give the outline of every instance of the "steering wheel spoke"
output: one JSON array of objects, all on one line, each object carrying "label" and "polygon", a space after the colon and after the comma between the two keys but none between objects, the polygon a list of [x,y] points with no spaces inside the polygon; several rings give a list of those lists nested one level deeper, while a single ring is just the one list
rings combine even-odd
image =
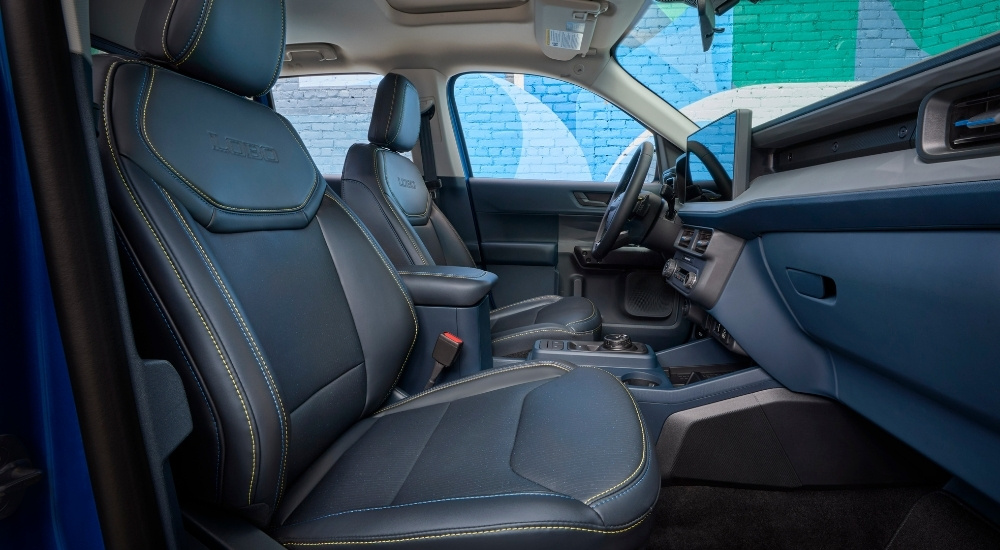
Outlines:
[{"label": "steering wheel spoke", "polygon": [[599,262],[613,250],[628,244],[629,237],[628,232],[624,231],[625,225],[635,208],[644,182],[652,163],[653,153],[653,147],[651,143],[645,141],[636,151],[625,170],[623,176],[610,200],[598,230],[592,250],[592,256]]}]

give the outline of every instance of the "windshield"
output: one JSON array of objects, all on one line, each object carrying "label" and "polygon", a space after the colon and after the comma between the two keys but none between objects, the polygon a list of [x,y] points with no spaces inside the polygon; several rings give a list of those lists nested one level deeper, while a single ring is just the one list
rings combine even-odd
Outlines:
[{"label": "windshield", "polygon": [[715,18],[715,27],[725,29],[715,34],[712,48],[703,52],[697,9],[680,2],[653,2],[630,33],[620,42],[615,55],[621,66],[635,78],[701,126],[739,108],[752,109],[755,126],[917,62],[1000,30],[1000,0],[762,0],[757,3],[745,0],[726,13]]}]

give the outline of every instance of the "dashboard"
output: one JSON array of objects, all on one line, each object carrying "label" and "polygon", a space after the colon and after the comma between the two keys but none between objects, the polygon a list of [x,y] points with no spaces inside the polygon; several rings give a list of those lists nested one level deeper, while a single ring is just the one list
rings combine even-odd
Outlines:
[{"label": "dashboard", "polygon": [[[750,186],[731,200],[690,200],[678,207],[679,228],[663,272],[664,279],[691,303],[688,315],[728,349],[746,354],[790,390],[827,396],[843,402],[995,500],[1000,500],[1000,474],[994,463],[1000,452],[1000,408],[996,405],[995,388],[1000,386],[1000,339],[996,338],[995,306],[1000,303],[1000,254],[1000,148],[1000,124],[971,133],[961,122],[977,119],[1000,102],[1000,71],[925,84],[920,97],[907,99],[907,111],[894,104],[881,119],[872,117],[849,128],[838,122],[821,136],[813,121],[830,115],[821,111],[796,123],[812,130],[807,138],[779,125],[755,130],[751,149]],[[871,96],[840,104],[846,120],[854,118],[853,109],[871,111]],[[953,76],[961,76],[972,62],[961,60]],[[882,104],[900,99],[887,93]]]}]

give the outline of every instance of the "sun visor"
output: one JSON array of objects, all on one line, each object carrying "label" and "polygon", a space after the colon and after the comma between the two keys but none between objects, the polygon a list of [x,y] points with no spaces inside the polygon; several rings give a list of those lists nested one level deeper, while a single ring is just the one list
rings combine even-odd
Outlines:
[{"label": "sun visor", "polygon": [[387,0],[388,4],[394,9],[401,12],[415,14],[456,12],[517,7],[526,4],[528,0],[399,0]]},{"label": "sun visor", "polygon": [[608,10],[608,1],[571,0],[536,0],[535,36],[544,54],[550,58],[562,61],[570,60],[578,55],[586,56],[589,52],[598,16]]}]

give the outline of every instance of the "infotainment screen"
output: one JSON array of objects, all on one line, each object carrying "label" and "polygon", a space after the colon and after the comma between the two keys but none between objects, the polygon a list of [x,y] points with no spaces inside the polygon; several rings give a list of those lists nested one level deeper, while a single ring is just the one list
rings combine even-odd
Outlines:
[{"label": "infotainment screen", "polygon": [[748,187],[750,151],[751,110],[739,109],[705,126],[688,137],[687,146],[687,183],[702,186],[710,183],[722,196],[723,200],[730,200],[740,195]]}]

